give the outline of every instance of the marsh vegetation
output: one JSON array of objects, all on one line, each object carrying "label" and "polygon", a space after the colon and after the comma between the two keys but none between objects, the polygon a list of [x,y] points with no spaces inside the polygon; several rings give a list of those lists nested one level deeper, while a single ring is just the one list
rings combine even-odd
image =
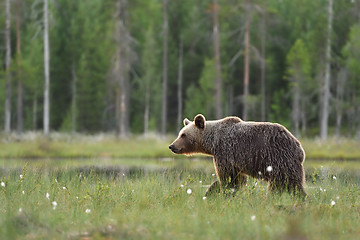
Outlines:
[{"label": "marsh vegetation", "polygon": [[221,195],[203,199],[206,189],[215,179],[212,163],[207,158],[197,159],[144,159],[138,158],[108,159],[91,158],[87,159],[1,159],[0,182],[0,235],[7,239],[79,239],[83,238],[96,239],[229,239],[291,239],[299,236],[305,239],[353,239],[359,234],[360,192],[360,167],[357,161],[345,161],[339,165],[334,161],[307,161],[305,165],[307,173],[307,191],[310,198],[304,202],[297,200],[286,194],[280,195],[269,195],[266,188],[266,183],[251,179],[245,188],[232,197]]}]

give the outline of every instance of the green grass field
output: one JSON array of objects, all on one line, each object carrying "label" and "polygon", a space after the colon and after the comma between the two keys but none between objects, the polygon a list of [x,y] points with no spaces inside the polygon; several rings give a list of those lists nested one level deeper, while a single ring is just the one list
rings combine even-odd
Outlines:
[{"label": "green grass field", "polygon": [[[164,138],[154,135],[149,137],[137,136],[133,136],[126,139],[118,139],[113,135],[77,135],[53,133],[48,139],[39,133],[33,133],[29,132],[20,136],[12,135],[0,136],[0,158],[127,158],[131,157],[140,158],[182,158],[182,156],[176,156],[169,151],[168,146],[177,136],[174,135]],[[301,141],[306,153],[307,159],[344,160],[360,160],[360,140],[342,138],[338,139],[333,138],[326,141],[321,141],[317,139],[301,139]]]},{"label": "green grass field", "polygon": [[310,198],[303,202],[286,195],[269,195],[264,182],[250,179],[248,185],[234,196],[217,195],[211,198],[203,199],[206,188],[215,180],[213,163],[209,157],[189,158],[172,154],[167,147],[173,137],[165,139],[133,137],[127,140],[120,140],[107,136],[89,136],[52,135],[49,140],[38,136],[11,137],[1,138],[0,149],[0,239],[357,239],[360,234],[360,153],[359,142],[345,139],[322,142],[315,140],[302,140],[307,156],[305,163],[307,177],[306,189]]},{"label": "green grass field", "polygon": [[[134,168],[115,168],[122,163],[110,162],[107,168],[100,168],[100,163],[83,162],[77,165],[67,161],[60,163],[53,160],[36,162],[32,160],[27,163],[15,162],[12,168],[3,168],[1,173],[0,200],[0,239],[295,239],[356,239],[360,234],[360,196],[359,180],[357,176],[347,174],[347,170],[340,171],[334,167],[324,171],[323,167],[312,169],[307,181],[307,191],[310,198],[304,202],[299,201],[286,194],[272,196],[267,193],[266,184],[251,179],[246,188],[232,197],[220,195],[203,200],[206,187],[215,179],[211,162],[203,160],[194,161],[184,160],[176,160],[165,164],[154,161],[147,170],[134,163],[127,163]],[[83,166],[94,166],[84,170]],[[133,159],[132,162],[145,160]],[[114,171],[104,171],[111,168]]]}]

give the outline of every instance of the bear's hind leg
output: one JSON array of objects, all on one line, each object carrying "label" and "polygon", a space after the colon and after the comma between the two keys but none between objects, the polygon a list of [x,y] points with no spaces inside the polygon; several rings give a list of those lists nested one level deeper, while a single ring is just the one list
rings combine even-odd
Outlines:
[{"label": "bear's hind leg", "polygon": [[300,198],[304,200],[305,200],[307,195],[303,186],[302,183],[293,183],[288,186],[288,192],[296,197]]}]

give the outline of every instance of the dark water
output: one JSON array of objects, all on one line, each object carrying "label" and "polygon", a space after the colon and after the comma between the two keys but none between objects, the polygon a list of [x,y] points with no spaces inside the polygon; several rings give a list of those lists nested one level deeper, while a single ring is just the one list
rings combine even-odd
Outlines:
[{"label": "dark water", "polygon": [[[114,160],[104,162],[103,160],[97,159],[89,161],[79,160],[44,160],[40,159],[31,161],[23,160],[1,160],[0,165],[0,178],[12,175],[19,175],[25,169],[38,173],[50,173],[58,176],[67,175],[83,176],[92,175],[113,178],[141,178],[153,174],[160,174],[166,176],[177,176],[180,178],[186,175],[197,176],[212,176],[214,169],[210,160],[200,160],[196,161],[188,160],[160,160],[158,159]],[[359,161],[347,162],[325,161],[319,162],[314,161],[309,164],[305,165],[306,177],[307,182],[317,182],[328,179],[335,178],[353,182],[360,184],[360,166]]]}]

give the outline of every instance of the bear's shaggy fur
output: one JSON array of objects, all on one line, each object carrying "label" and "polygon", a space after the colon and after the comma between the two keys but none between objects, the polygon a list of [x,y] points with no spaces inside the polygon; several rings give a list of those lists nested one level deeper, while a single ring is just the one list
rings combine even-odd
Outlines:
[{"label": "bear's shaggy fur", "polygon": [[249,176],[269,182],[269,190],[281,193],[285,191],[303,197],[307,196],[304,189],[305,175],[303,165],[305,157],[305,153],[299,141],[283,126],[277,123],[259,122],[251,122],[243,121],[237,117],[229,117],[215,121],[206,121],[203,115],[199,114],[194,118],[194,122],[184,119],[184,127],[180,132],[178,137],[169,147],[171,151],[177,154],[187,154],[200,153],[212,155],[215,168],[218,180],[211,185],[205,195],[216,192],[223,192],[227,189],[231,188],[236,190],[247,183],[247,176]]}]

